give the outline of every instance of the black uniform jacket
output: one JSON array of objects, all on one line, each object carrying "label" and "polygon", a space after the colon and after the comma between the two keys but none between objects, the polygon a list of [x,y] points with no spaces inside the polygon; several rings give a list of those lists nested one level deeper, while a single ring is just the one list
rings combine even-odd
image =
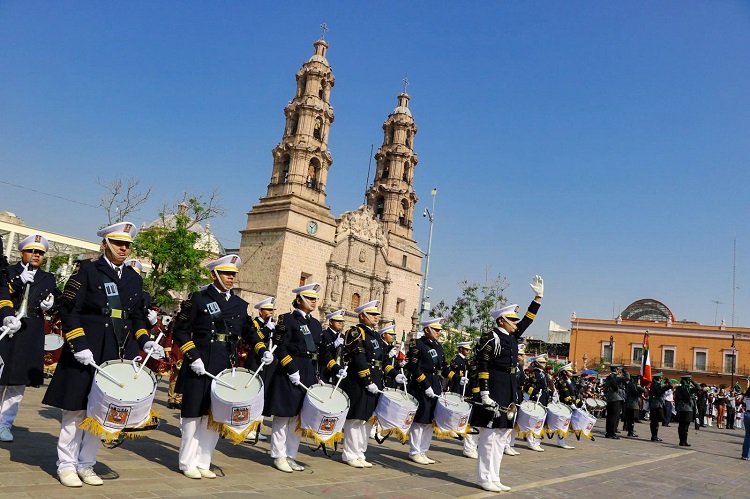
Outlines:
[{"label": "black uniform jacket", "polygon": [[[305,392],[303,388],[292,384],[287,375],[299,371],[301,383],[309,387],[316,383],[321,370],[327,369],[335,374],[339,368],[323,344],[322,329],[320,322],[309,314],[305,316],[300,310],[295,310],[291,313],[283,314],[279,317],[273,336],[273,343],[277,346],[274,355],[280,362],[267,383],[264,416],[293,417],[299,414],[305,397]],[[261,355],[266,351],[266,347],[259,347],[258,353]]]},{"label": "black uniform jacket", "polygon": [[346,334],[344,349],[344,361],[348,364],[347,377],[341,382],[341,387],[350,398],[350,407],[346,419],[367,420],[373,415],[380,395],[371,393],[364,388],[373,382],[380,390],[384,388],[385,374],[394,372],[393,366],[389,362],[387,355],[390,348],[374,330],[362,323],[350,329]]},{"label": "black uniform jacket", "polygon": [[[273,330],[268,327],[268,323],[271,319],[265,322],[260,317],[252,318],[248,316],[244,329],[249,332],[250,336],[249,345],[250,347],[244,367],[254,371],[260,367],[261,363],[262,352],[272,347],[272,340]],[[260,376],[264,383],[266,388],[270,379],[278,363],[277,359],[274,357],[272,363],[263,367]]]},{"label": "black uniform jacket", "polygon": [[467,358],[458,353],[450,363],[447,375],[448,385],[448,391],[461,394],[463,392],[463,388],[460,384],[461,377],[468,377],[468,362]]},{"label": "black uniform jacket", "polygon": [[0,238],[0,325],[2,325],[2,320],[6,317],[14,314],[15,312],[10,297],[10,292],[8,284],[9,280],[8,271],[7,259],[4,254],[2,238]]},{"label": "black uniform jacket", "polygon": [[[189,365],[199,358],[203,361],[206,371],[214,375],[233,366],[232,359],[236,360],[236,350],[239,337],[243,335],[243,327],[246,323],[248,303],[233,293],[227,301],[225,294],[219,292],[212,284],[192,294],[189,300],[184,301],[180,311],[175,319],[174,340],[185,357],[177,379],[176,392],[183,394],[181,409],[181,417],[198,417],[207,415],[210,408],[210,392],[212,379],[204,375],[198,376]],[[221,312],[221,319],[215,321],[210,312],[214,304],[218,305]],[[249,339],[249,334],[245,330],[244,337]]]},{"label": "black uniform jacket", "polygon": [[[335,340],[339,337],[339,333],[338,333],[329,327],[322,332],[323,340],[323,347],[329,350],[331,357],[335,360],[337,364],[342,364],[344,347],[343,344],[338,347],[335,346]],[[336,378],[329,375],[324,377],[324,381],[335,384],[337,380]],[[342,330],[342,335],[346,334]]]},{"label": "black uniform jacket", "polygon": [[[496,328],[483,334],[477,347],[477,362],[479,391],[474,393],[475,402],[481,402],[481,392],[488,391],[490,398],[502,407],[506,407],[517,400],[518,384],[517,369],[518,347],[518,340],[533,321],[540,306],[538,302],[532,301],[523,317],[517,324],[517,328],[512,336],[503,330]],[[472,412],[471,425],[476,426],[499,428],[511,428],[514,420],[508,420],[505,412],[499,412],[496,418],[494,409],[486,409],[482,406],[476,406]]]},{"label": "black uniform jacket", "polygon": [[700,390],[700,386],[694,381],[691,380],[689,385],[682,383],[675,389],[674,396],[675,407],[677,414],[677,422],[692,422],[694,417],[694,412],[696,409],[696,403],[695,394]]},{"label": "black uniform jacket", "polygon": [[[84,366],[75,359],[72,353],[90,349],[97,364],[116,359],[133,359],[149,339],[142,303],[143,293],[141,276],[129,266],[123,266],[121,279],[103,256],[98,259],[78,262],[66,284],[59,302],[59,312],[66,341],[54,374],[43,400],[44,404],[67,410],[85,410],[95,370],[92,366]],[[115,307],[115,299],[106,294],[104,281],[116,284],[120,308]],[[114,328],[116,321],[122,324],[122,332],[124,336],[124,345],[120,346]]]},{"label": "black uniform jacket", "polygon": [[[30,283],[27,318],[22,319],[22,328],[11,338],[6,338],[0,341],[0,355],[6,364],[0,379],[0,385],[21,385],[40,386],[43,382],[44,346],[45,327],[44,313],[39,307],[40,302],[52,293],[57,302],[60,294],[56,286],[56,280],[53,274],[37,269],[34,278],[34,282]],[[19,262],[9,268],[11,299],[16,310],[18,310],[24,297],[26,285],[21,281],[20,276],[24,269],[23,264]]]},{"label": "black uniform jacket", "polygon": [[555,385],[557,389],[560,402],[567,405],[574,405],[577,407],[582,407],[582,402],[578,395],[575,387],[571,380],[567,379],[562,373],[555,381]]},{"label": "black uniform jacket", "polygon": [[425,391],[431,387],[436,395],[442,394],[442,388],[439,376],[446,364],[442,346],[436,341],[429,340],[426,335],[411,341],[408,355],[408,367],[411,373],[411,377],[407,391],[417,399],[419,406],[415,415],[414,423],[428,424],[432,422],[437,399],[425,396]]},{"label": "black uniform jacket", "polygon": [[669,389],[667,384],[660,383],[653,381],[649,389],[649,406],[650,410],[658,410],[660,411],[665,408],[664,393]]}]

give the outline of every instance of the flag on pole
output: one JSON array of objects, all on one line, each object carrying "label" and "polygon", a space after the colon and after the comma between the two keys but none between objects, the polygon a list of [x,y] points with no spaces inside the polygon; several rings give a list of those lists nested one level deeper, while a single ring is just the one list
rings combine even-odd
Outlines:
[{"label": "flag on pole", "polygon": [[652,379],[650,358],[649,351],[649,332],[647,329],[644,335],[642,349],[642,359],[640,373],[642,384],[646,386],[650,385]]},{"label": "flag on pole", "polygon": [[399,351],[397,357],[398,362],[402,362],[406,360],[405,349],[406,345],[405,344],[405,331],[406,330],[402,331],[402,335],[401,342],[399,347]]}]

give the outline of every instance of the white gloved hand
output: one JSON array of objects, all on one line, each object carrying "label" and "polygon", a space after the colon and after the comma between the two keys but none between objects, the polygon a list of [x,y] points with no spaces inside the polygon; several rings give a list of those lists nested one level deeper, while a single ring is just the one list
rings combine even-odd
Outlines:
[{"label": "white gloved hand", "polygon": [[190,364],[190,368],[192,369],[194,373],[200,376],[206,374],[206,370],[203,362],[201,358],[198,358]]},{"label": "white gloved hand", "polygon": [[3,326],[7,327],[9,337],[12,337],[14,333],[15,333],[21,328],[22,324],[20,320],[16,316],[11,315],[4,318],[3,322]]},{"label": "white gloved hand", "polygon": [[152,327],[153,326],[158,322],[158,315],[156,311],[151,309],[149,309],[147,313],[147,318]]},{"label": "white gloved hand", "polygon": [[266,350],[263,354],[261,360],[261,362],[265,365],[270,365],[273,361],[273,355],[270,351]]},{"label": "white gloved hand", "polygon": [[481,398],[482,403],[487,406],[492,406],[496,405],[496,403],[491,397],[490,399],[489,392],[487,391],[482,391],[484,392],[480,392]]},{"label": "white gloved hand", "polygon": [[459,381],[460,386],[465,386],[469,381],[468,377],[464,377],[466,376],[460,378],[460,383]]},{"label": "white gloved hand", "polygon": [[395,357],[398,353],[398,348],[394,347],[389,351],[388,356],[390,358],[391,358]]},{"label": "white gloved hand", "polygon": [[429,398],[436,398],[437,396],[434,391],[432,387],[428,387],[425,391],[425,395]]},{"label": "white gloved hand", "polygon": [[288,375],[288,376],[292,384],[296,386],[300,384],[301,382],[299,370],[294,372]]},{"label": "white gloved hand", "polygon": [[152,357],[156,359],[164,358],[165,353],[164,348],[153,340],[148,340],[144,345],[143,350],[146,352],[152,351]]},{"label": "white gloved hand", "polygon": [[74,353],[74,357],[77,361],[85,366],[89,365],[94,360],[92,351],[89,349],[85,349],[81,351]]},{"label": "white gloved hand", "polygon": [[49,310],[53,307],[54,303],[54,296],[50,293],[45,299],[40,302],[40,308],[45,312]]},{"label": "white gloved hand", "polygon": [[30,270],[29,270],[27,266],[20,274],[20,278],[23,284],[29,283],[33,283],[34,281],[34,272]]},{"label": "white gloved hand", "polygon": [[267,324],[266,325],[267,328],[271,331],[275,330],[276,324],[272,321],[274,320],[269,320]]},{"label": "white gloved hand", "polygon": [[402,384],[406,383],[406,376],[403,374],[400,373],[396,375],[395,380],[397,384]]},{"label": "white gloved hand", "polygon": [[344,379],[347,377],[347,373],[346,369],[340,369],[336,375],[337,378]]},{"label": "white gloved hand", "polygon": [[370,383],[365,387],[367,391],[371,393],[372,394],[377,394],[379,390],[376,384],[372,383]]},{"label": "white gloved hand", "polygon": [[538,275],[535,275],[530,285],[536,296],[542,299],[544,291],[544,285],[542,277]]},{"label": "white gloved hand", "polygon": [[344,343],[344,338],[340,336],[338,337],[337,337],[333,344],[334,346],[334,348],[338,348],[340,346]]}]

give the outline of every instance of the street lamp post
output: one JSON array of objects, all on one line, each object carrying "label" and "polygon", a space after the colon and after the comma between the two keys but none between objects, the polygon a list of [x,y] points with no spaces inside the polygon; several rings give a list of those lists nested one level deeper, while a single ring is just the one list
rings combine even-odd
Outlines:
[{"label": "street lamp post", "polygon": [[613,352],[613,337],[611,334],[610,339],[610,363],[611,365],[614,361]]},{"label": "street lamp post", "polygon": [[426,303],[428,287],[427,287],[432,237],[435,208],[435,202],[437,189],[435,188],[431,191],[432,199],[432,212],[426,207],[423,213],[423,217],[428,217],[430,225],[429,230],[427,250],[425,254],[425,269],[421,285],[419,312],[419,318],[420,322],[425,320],[426,308]]},{"label": "street lamp post", "polygon": [[735,370],[736,358],[735,339],[735,335],[732,335],[732,342],[731,346],[732,350],[732,361],[731,380],[730,391],[735,389],[734,388],[734,378]]}]

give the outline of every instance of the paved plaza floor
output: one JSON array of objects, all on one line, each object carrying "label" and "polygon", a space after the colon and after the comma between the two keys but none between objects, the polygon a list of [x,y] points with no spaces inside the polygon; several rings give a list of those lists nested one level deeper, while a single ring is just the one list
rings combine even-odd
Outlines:
[{"label": "paved plaza floor", "polygon": [[28,389],[13,431],[16,440],[12,443],[0,443],[0,494],[4,497],[237,497],[241,496],[299,498],[312,496],[386,498],[488,497],[498,495],[527,497],[623,498],[750,497],[750,462],[739,459],[744,430],[720,430],[714,427],[689,432],[690,448],[678,447],[676,424],[659,429],[663,443],[650,443],[648,424],[635,425],[640,438],[603,439],[603,420],[595,428],[596,441],[569,439],[575,450],[561,450],[550,440],[545,440],[543,453],[530,451],[521,442],[515,446],[522,454],[513,457],[503,456],[500,479],[513,490],[508,493],[488,493],[476,487],[476,461],[462,456],[462,444],[457,440],[433,441],[429,456],[437,461],[434,465],[420,466],[407,459],[408,447],[389,437],[382,445],[371,439],[367,457],[375,466],[370,469],[355,469],[341,463],[340,453],[328,458],[318,450],[314,452],[303,442],[298,460],[307,467],[305,471],[288,474],[273,469],[268,442],[234,445],[221,439],[213,456],[213,469],[219,478],[194,480],[185,477],[177,470],[177,454],[179,443],[179,412],[166,408],[166,383],[161,381],[155,405],[162,415],[161,427],[141,440],[129,440],[116,449],[101,449],[95,469],[105,481],[102,487],[64,488],[55,478],[56,442],[61,411],[40,405],[46,387]]}]

